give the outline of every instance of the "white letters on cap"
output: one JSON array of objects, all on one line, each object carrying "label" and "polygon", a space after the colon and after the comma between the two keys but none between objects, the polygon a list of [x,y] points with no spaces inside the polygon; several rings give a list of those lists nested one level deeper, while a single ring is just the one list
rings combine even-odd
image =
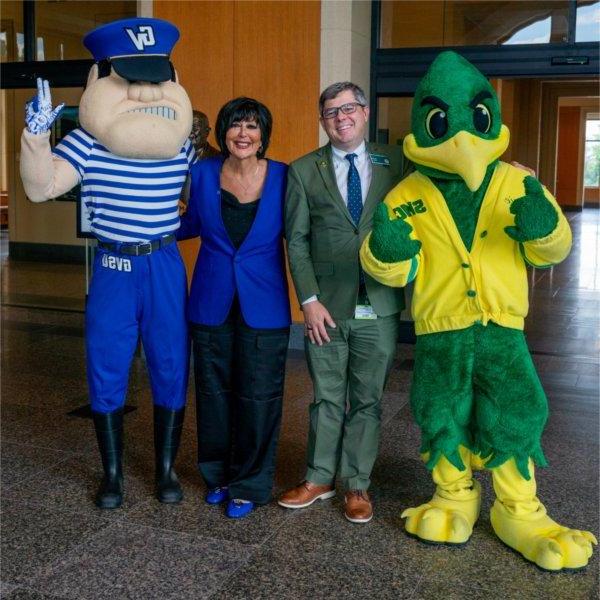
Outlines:
[{"label": "white letters on cap", "polygon": [[139,26],[138,33],[134,33],[133,29],[127,27],[125,30],[134,44],[137,50],[142,51],[146,47],[154,46],[156,42],[154,37],[153,28],[150,26]]}]

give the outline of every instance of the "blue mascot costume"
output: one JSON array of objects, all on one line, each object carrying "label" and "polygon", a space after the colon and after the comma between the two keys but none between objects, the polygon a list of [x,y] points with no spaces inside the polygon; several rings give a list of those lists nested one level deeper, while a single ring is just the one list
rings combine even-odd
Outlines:
[{"label": "blue mascot costume", "polygon": [[191,104],[185,91],[179,84],[169,55],[180,34],[174,25],[158,19],[133,18],[102,25],[86,35],[83,42],[95,58],[80,104],[81,127],[72,131],[51,151],[48,132],[63,106],[53,109],[47,82],[38,81],[38,94],[26,107],[26,125],[22,138],[21,174],[28,197],[35,202],[46,201],[81,183],[81,201],[98,244],[86,313],[87,370],[92,413],[105,475],[95,501],[100,508],[120,507],[123,494],[122,454],[123,412],[130,366],[140,336],[144,347],[153,392],[157,495],[163,503],[176,503],[182,500],[182,491],[173,467],[181,436],[189,366],[189,345],[185,311],[187,291],[185,269],[174,239],[179,225],[178,202],[194,153],[188,138],[192,122]]}]

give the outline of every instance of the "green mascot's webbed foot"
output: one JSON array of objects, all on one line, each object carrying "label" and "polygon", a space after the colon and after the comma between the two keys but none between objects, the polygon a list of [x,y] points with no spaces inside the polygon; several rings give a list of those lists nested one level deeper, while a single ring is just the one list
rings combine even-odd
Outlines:
[{"label": "green mascot's webbed foot", "polygon": [[521,553],[526,559],[537,564],[540,568],[550,571],[558,571],[564,569],[580,569],[586,566],[593,552],[592,545],[598,544],[595,536],[589,531],[571,529],[557,523],[548,516],[544,506],[540,505],[536,512],[517,516],[513,514],[497,499],[491,510],[490,516],[492,525],[497,535],[505,544]]},{"label": "green mascot's webbed foot", "polygon": [[490,520],[495,533],[504,543],[518,552],[526,559],[549,571],[558,571],[564,569],[580,569],[586,566],[593,552],[592,546],[598,543],[592,532],[568,528],[554,521],[547,513],[546,509],[536,496],[536,486],[533,461],[529,460],[528,468],[530,479],[524,478],[512,458],[499,466],[491,469],[494,487],[497,497],[490,512]]},{"label": "green mascot's webbed foot", "polygon": [[467,467],[463,471],[459,470],[442,455],[431,473],[436,484],[436,491],[429,501],[419,506],[407,509],[402,513],[401,518],[406,518],[405,528],[408,533],[430,543],[465,544],[469,539],[479,515],[481,500],[481,489],[479,483],[472,478],[471,461],[471,453],[465,448],[460,447],[461,459]]},{"label": "green mascot's webbed foot", "polygon": [[458,545],[466,543],[472,535],[473,527],[479,515],[480,503],[480,484],[474,480],[472,489],[463,491],[460,497],[445,497],[437,491],[430,501],[417,507],[407,509],[402,513],[401,518],[407,518],[405,528],[408,533],[417,537],[426,542]]},{"label": "green mascot's webbed foot", "polygon": [[385,204],[382,203],[377,206],[373,220],[373,230],[370,237],[369,243],[369,247],[374,257],[381,262],[390,263],[394,263],[410,259],[419,253],[421,246],[421,242],[410,238],[410,234],[414,228],[404,220],[399,218],[395,219],[390,219],[388,215],[388,210]]},{"label": "green mascot's webbed foot", "polygon": [[518,242],[525,242],[544,238],[553,232],[558,223],[558,215],[556,210],[545,196],[540,182],[533,177],[527,175],[524,179],[525,195],[513,201],[510,208],[510,212],[515,215],[515,225],[504,228],[507,235]]}]

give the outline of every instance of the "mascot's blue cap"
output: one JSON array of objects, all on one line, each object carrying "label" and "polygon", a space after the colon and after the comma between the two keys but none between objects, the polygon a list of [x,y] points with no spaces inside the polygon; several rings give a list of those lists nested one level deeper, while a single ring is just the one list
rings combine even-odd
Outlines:
[{"label": "mascot's blue cap", "polygon": [[179,38],[179,31],[174,25],[167,21],[151,18],[129,18],[105,24],[89,32],[83,39],[83,43],[97,62],[108,61],[119,75],[131,81],[147,81],[155,83],[175,78],[169,58],[172,49]]}]

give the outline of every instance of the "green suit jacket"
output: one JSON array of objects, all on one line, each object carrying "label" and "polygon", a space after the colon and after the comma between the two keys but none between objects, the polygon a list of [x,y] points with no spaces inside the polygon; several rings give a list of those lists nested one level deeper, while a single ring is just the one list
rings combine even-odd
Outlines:
[{"label": "green suit jacket", "polygon": [[[372,179],[358,227],[354,223],[338,189],[334,172],[331,145],[327,145],[291,163],[289,168],[285,208],[285,225],[290,269],[300,303],[316,294],[334,319],[348,319],[354,316],[359,284],[359,250],[362,242],[371,229],[375,207],[403,177],[404,161],[401,147],[367,143],[367,153],[388,157],[390,165],[372,164]],[[403,289],[384,286],[365,274],[365,281],[369,299],[376,314],[383,317],[400,312],[404,307]]]}]

